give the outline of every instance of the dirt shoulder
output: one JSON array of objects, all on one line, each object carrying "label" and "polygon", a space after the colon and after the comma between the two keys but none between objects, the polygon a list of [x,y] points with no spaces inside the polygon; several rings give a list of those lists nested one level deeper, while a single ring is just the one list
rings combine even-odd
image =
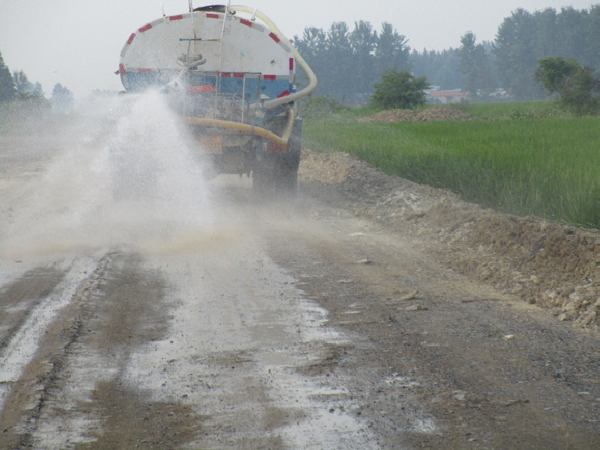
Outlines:
[{"label": "dirt shoulder", "polygon": [[532,217],[516,217],[481,208],[463,201],[453,193],[417,184],[401,178],[385,175],[371,166],[347,154],[318,154],[306,149],[300,169],[300,178],[309,182],[305,187],[311,194],[348,208],[360,217],[378,222],[390,230],[402,231],[440,244],[433,247],[435,255],[445,266],[491,286],[503,293],[517,295],[526,302],[548,310],[561,321],[572,321],[576,326],[595,331],[599,331],[600,297],[600,234],[599,230],[580,229]]}]

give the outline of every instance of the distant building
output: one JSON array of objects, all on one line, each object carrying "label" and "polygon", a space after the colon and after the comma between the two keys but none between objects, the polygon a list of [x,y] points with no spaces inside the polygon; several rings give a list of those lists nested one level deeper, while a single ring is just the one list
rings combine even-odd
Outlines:
[{"label": "distant building", "polygon": [[430,94],[432,102],[445,104],[467,102],[470,94],[468,91],[454,90],[437,90],[439,91],[434,91]]}]

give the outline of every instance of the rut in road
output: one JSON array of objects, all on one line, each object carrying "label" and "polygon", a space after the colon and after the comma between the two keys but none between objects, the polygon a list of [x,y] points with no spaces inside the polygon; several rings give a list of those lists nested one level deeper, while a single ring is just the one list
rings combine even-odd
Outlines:
[{"label": "rut in road", "polygon": [[[226,448],[249,444],[254,448],[289,446],[310,449],[314,444],[336,447],[377,448],[366,424],[355,416],[314,400],[319,397],[336,398],[336,404],[352,409],[351,395],[342,383],[328,386],[315,383],[295,369],[327,360],[332,349],[342,349],[349,345],[347,338],[324,328],[327,312],[307,300],[293,286],[293,280],[272,263],[250,234],[227,244],[222,235],[220,245],[209,244],[195,252],[160,257],[130,253],[113,254],[96,285],[82,289],[93,294],[74,299],[74,311],[63,311],[62,326],[71,323],[72,339],[52,356],[53,368],[44,378],[44,387],[37,407],[29,413],[25,430],[15,425],[8,433],[23,446],[66,448],[87,442],[93,448],[130,448],[142,442],[156,446],[186,444]],[[16,397],[23,393],[16,385],[13,390]],[[20,405],[10,404],[8,410],[17,411]]]},{"label": "rut in road", "polygon": [[40,286],[43,290],[39,293],[34,290],[39,286],[29,273],[11,285],[3,297],[13,302],[16,296],[27,306],[33,299],[37,300],[31,310],[16,309],[22,313],[20,325],[2,338],[7,343],[0,356],[0,411],[0,428],[10,428],[22,421],[23,428],[18,439],[22,445],[29,445],[31,435],[37,428],[39,417],[52,387],[60,375],[64,360],[81,333],[81,329],[93,301],[94,293],[106,272],[111,260],[111,255],[107,255],[99,261],[88,258],[79,258],[73,261],[62,271],[52,269],[54,288],[48,292],[44,285]]}]

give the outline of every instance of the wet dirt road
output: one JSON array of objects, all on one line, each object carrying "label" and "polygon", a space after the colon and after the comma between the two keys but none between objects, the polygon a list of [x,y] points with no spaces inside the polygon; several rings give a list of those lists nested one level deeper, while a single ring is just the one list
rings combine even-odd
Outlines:
[{"label": "wet dirt road", "polygon": [[360,220],[306,180],[297,205],[266,205],[251,198],[247,180],[217,179],[208,186],[215,196],[210,207],[210,219],[171,234],[160,228],[137,240],[147,230],[131,225],[127,235],[96,239],[108,233],[101,219],[88,223],[78,214],[70,216],[68,226],[88,228],[82,235],[55,232],[62,220],[20,230],[22,207],[39,187],[36,182],[47,170],[53,158],[26,151],[33,146],[3,141],[0,180],[2,233],[15,239],[3,243],[0,266],[0,448],[86,449],[177,448],[321,448],[590,449],[600,446],[598,337],[554,320],[549,314],[443,268],[437,259],[435,244],[411,235],[396,234],[373,222]]}]

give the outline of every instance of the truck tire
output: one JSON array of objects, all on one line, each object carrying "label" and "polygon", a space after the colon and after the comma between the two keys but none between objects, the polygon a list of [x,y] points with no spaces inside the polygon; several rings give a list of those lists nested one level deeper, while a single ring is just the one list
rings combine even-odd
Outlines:
[{"label": "truck tire", "polygon": [[302,118],[295,118],[288,146],[288,153],[263,153],[261,161],[257,161],[254,169],[253,178],[253,190],[260,198],[274,199],[278,198],[285,199],[295,198],[297,194],[297,183],[298,169],[300,160],[302,125]]}]

